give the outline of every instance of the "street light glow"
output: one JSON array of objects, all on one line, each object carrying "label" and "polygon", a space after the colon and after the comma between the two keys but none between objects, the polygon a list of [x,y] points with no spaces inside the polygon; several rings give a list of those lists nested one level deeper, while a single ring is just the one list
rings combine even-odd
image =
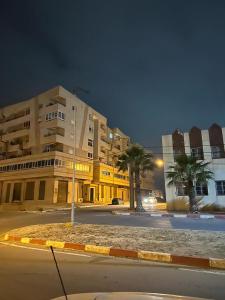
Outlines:
[{"label": "street light glow", "polygon": [[156,166],[160,168],[163,167],[164,163],[165,162],[161,159],[156,159],[155,164],[158,165]]}]

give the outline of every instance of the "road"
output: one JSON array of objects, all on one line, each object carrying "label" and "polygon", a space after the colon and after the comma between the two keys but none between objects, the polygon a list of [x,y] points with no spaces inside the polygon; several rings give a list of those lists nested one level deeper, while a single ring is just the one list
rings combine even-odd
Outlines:
[{"label": "road", "polygon": [[[204,219],[174,218],[138,216],[126,216],[112,215],[110,209],[106,208],[89,209],[85,208],[76,210],[76,221],[80,223],[99,224],[117,225],[134,226],[140,226],[158,228],[184,229],[201,230],[225,231],[225,220],[215,219]],[[11,229],[32,224],[42,224],[60,222],[69,222],[70,218],[70,211],[57,211],[55,212],[38,213],[18,212],[0,212],[0,233],[3,233]]]},{"label": "road", "polygon": [[[57,257],[68,293],[107,291],[138,291],[168,293],[225,300],[225,272],[201,270],[184,267],[175,267],[170,265],[136,261],[125,259],[111,258],[76,252],[56,252]],[[5,244],[0,244],[0,282],[1,300],[16,299],[48,299],[62,295],[61,289],[51,254],[48,250],[22,246],[13,246]],[[154,227],[165,228],[225,230],[225,220],[203,220],[182,219],[136,216],[113,216],[109,208],[98,208],[96,209],[77,209],[76,214],[77,222],[84,223]],[[0,234],[13,228],[40,223],[69,222],[70,211],[58,211],[45,213],[9,212],[0,212]]]},{"label": "road", "polygon": [[[123,291],[138,291],[162,293],[176,294],[200,297],[205,298],[223,300],[225,299],[225,272],[219,271],[211,271],[196,269],[190,269],[186,267],[174,267],[169,265],[135,261],[131,260],[88,255],[78,252],[70,254],[59,251],[56,255],[66,289],[68,294],[84,292]],[[63,295],[53,260],[49,250],[36,250],[29,247],[21,248],[0,244],[0,282],[1,300],[22,300],[26,299],[39,300],[51,299],[55,297]]]}]

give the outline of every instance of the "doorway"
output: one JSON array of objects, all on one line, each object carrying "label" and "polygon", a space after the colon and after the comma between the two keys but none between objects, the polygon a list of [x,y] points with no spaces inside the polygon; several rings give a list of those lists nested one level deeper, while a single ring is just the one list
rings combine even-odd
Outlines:
[{"label": "doorway", "polygon": [[22,183],[14,183],[13,196],[12,202],[13,201],[21,201],[21,195]]},{"label": "doorway", "polygon": [[94,200],[94,188],[90,188],[90,202],[92,202],[93,204]]},{"label": "doorway", "polygon": [[66,181],[58,181],[58,188],[57,203],[67,203],[68,191],[68,182]]}]

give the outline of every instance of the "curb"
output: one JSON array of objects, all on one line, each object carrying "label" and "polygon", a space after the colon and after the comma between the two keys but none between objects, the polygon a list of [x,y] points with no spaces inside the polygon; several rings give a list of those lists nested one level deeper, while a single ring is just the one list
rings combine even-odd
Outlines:
[{"label": "curb", "polygon": [[156,217],[175,218],[183,218],[200,219],[225,219],[225,214],[218,215],[206,214],[180,214],[162,213],[157,213],[139,212],[127,212],[114,211],[110,212],[114,215],[118,215],[129,216],[129,215],[134,216],[139,216]]},{"label": "curb", "polygon": [[110,256],[116,257],[137,259],[142,260],[158,262],[165,263],[170,263],[176,265],[183,265],[187,266],[204,268],[223,269],[225,270],[225,259],[211,258],[206,258],[190,256],[181,256],[175,255],[168,253],[164,253],[138,250],[132,250],[101,246],[84,244],[78,244],[69,242],[65,242],[49,240],[45,240],[34,238],[12,236],[8,234],[4,234],[4,241],[19,242],[23,244],[29,244],[40,245],[48,247],[52,246],[52,247],[60,249],[77,250],[92,253]]}]

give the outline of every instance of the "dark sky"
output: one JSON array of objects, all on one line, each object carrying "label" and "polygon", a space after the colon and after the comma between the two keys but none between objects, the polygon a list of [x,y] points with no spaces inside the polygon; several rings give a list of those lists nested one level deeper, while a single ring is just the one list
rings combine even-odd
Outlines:
[{"label": "dark sky", "polygon": [[0,98],[1,106],[28,98],[43,91],[59,84],[72,91],[74,87],[79,86],[90,91],[88,95],[81,92],[79,96],[104,115],[108,117],[110,125],[119,127],[137,141],[147,146],[161,144],[161,134],[169,133],[176,128],[187,129],[194,125],[206,129],[213,121],[225,126],[225,1],[208,0],[136,0],[104,1],[92,0],[59,0],[14,1],[6,0],[0,3]]}]

